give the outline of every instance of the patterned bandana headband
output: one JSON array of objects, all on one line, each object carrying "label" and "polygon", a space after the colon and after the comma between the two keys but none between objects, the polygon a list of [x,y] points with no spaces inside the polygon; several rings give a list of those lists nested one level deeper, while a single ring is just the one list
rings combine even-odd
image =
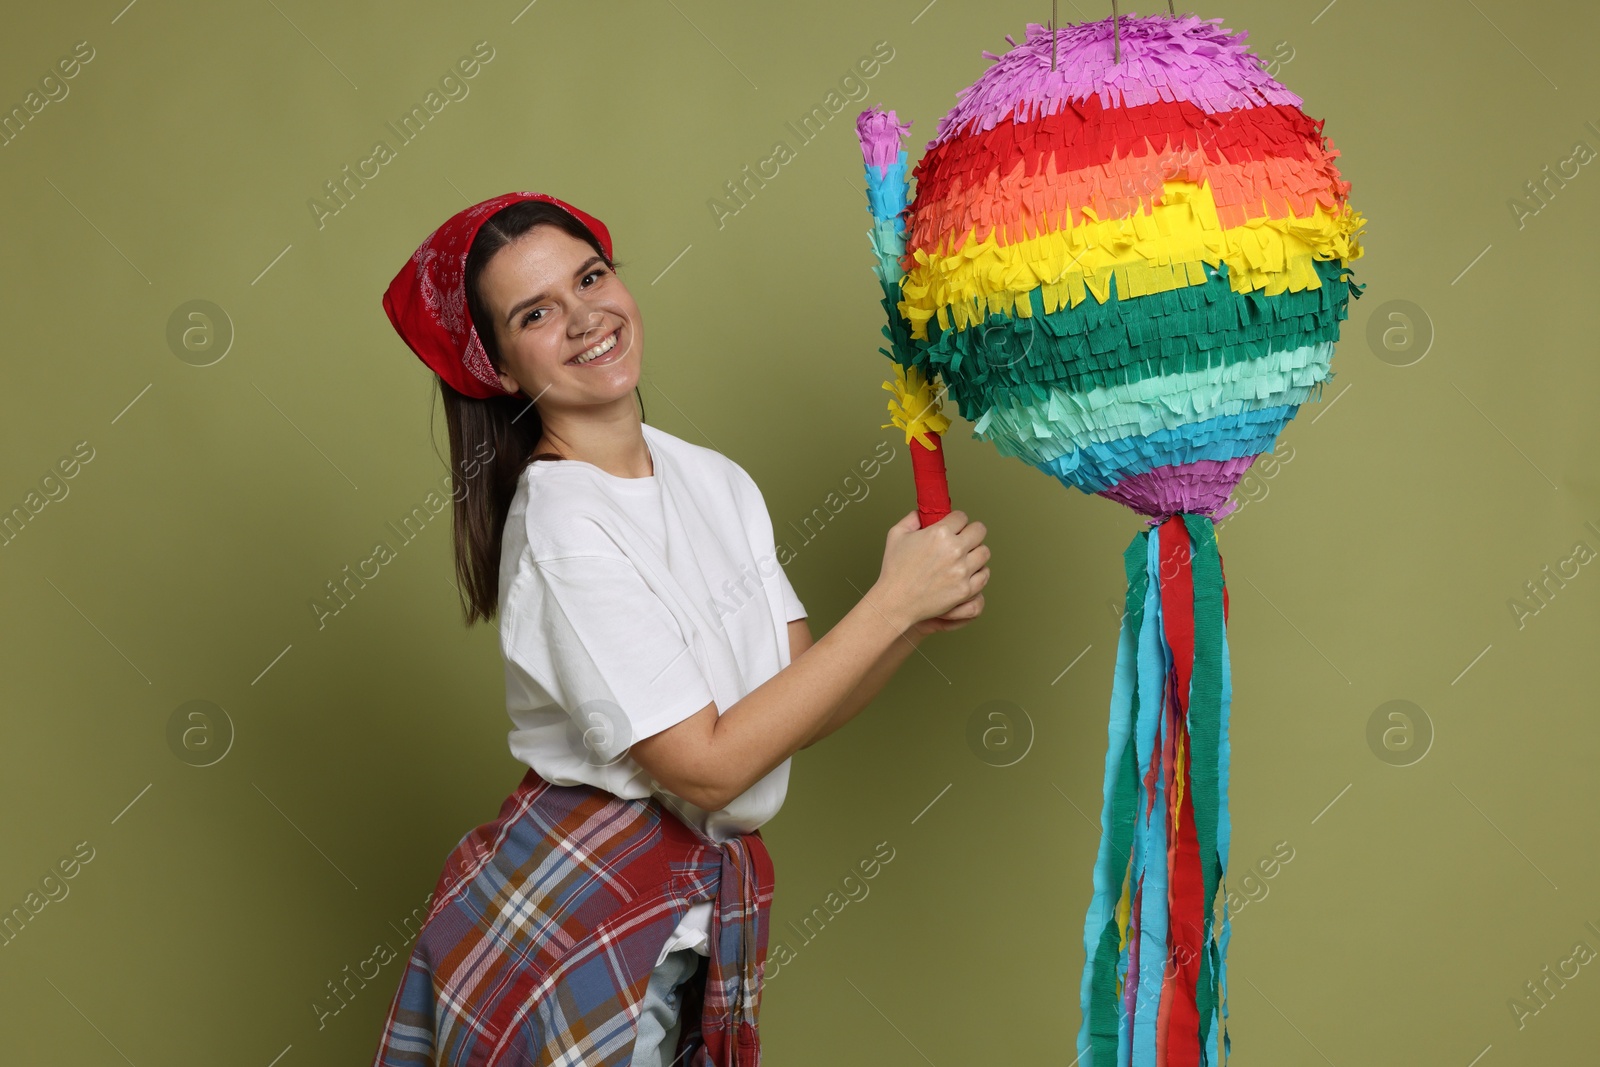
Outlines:
[{"label": "patterned bandana headband", "polygon": [[481,225],[502,208],[525,201],[542,201],[561,208],[578,220],[598,241],[608,262],[613,258],[611,236],[602,221],[550,195],[533,192],[512,192],[478,203],[452,216],[426,239],[396,275],[383,295],[383,306],[396,331],[419,358],[457,392],[479,399],[508,395],[481,342],[468,313],[464,280],[466,259]]}]

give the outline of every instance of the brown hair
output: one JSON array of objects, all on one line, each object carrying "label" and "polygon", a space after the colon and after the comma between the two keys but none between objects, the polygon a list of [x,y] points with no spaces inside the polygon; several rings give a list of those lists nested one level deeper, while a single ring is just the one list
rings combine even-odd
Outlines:
[{"label": "brown hair", "polygon": [[[490,620],[497,614],[501,543],[505,524],[521,473],[533,460],[564,458],[551,453],[531,454],[543,433],[541,416],[523,392],[482,399],[465,396],[439,378],[438,383],[447,425],[453,483],[453,544],[456,573],[466,625]],[[501,209],[484,222],[470,247],[464,270],[467,309],[483,347],[497,370],[502,366],[492,315],[479,288],[483,271],[494,255],[539,224],[553,225],[591,245],[613,271],[620,265],[609,259],[594,237],[576,218],[558,206],[540,201],[523,201]]]}]

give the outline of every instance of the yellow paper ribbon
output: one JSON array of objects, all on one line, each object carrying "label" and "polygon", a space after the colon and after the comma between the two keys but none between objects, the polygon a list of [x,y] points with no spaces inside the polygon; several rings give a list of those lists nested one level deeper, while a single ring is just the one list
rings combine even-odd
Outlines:
[{"label": "yellow paper ribbon", "polygon": [[1085,223],[1002,245],[997,232],[978,242],[970,228],[955,248],[946,240],[936,249],[909,249],[914,264],[903,281],[898,309],[910,326],[912,339],[927,339],[927,322],[936,317],[941,329],[965,329],[984,324],[990,314],[1031,317],[1030,291],[1038,287],[1046,314],[1065,306],[1075,307],[1091,295],[1102,304],[1110,298],[1110,278],[1115,275],[1120,300],[1207,282],[1206,265],[1228,264],[1230,287],[1236,292],[1264,291],[1267,296],[1321,287],[1312,260],[1353,260],[1361,257],[1360,234],[1366,219],[1344,202],[1332,213],[1318,203],[1310,217],[1259,218],[1235,227],[1221,226],[1209,186],[1169,179],[1157,206],[1126,218],[1100,220],[1084,208]]},{"label": "yellow paper ribbon", "polygon": [[883,428],[898,427],[905,432],[908,446],[914,438],[925,448],[932,452],[936,444],[928,438],[927,434],[943,434],[951,425],[950,420],[941,414],[941,399],[944,389],[934,389],[933,384],[918,367],[907,368],[895,363],[895,378],[882,383],[882,388],[890,391],[893,398],[886,404],[892,421],[882,425]]}]

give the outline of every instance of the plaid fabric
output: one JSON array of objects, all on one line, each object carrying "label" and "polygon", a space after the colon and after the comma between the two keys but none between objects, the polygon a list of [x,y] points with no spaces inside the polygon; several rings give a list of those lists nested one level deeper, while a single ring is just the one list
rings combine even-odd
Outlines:
[{"label": "plaid fabric", "polygon": [[651,972],[672,931],[692,903],[712,898],[711,955],[684,991],[678,1067],[759,1067],[757,1023],[774,875],[771,859],[757,830],[718,845],[666,811],[658,797],[628,801],[590,785],[554,786],[530,770],[493,820],[466,835],[449,857],[384,1026],[374,1067],[590,1067],[631,1063],[640,1007]]}]

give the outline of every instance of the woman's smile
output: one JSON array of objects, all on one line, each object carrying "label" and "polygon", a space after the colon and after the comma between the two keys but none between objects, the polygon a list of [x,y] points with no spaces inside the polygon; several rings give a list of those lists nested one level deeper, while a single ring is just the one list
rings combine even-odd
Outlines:
[{"label": "woman's smile", "polygon": [[567,361],[568,365],[581,366],[604,366],[615,362],[626,355],[626,350],[620,348],[619,341],[622,327],[618,326],[599,342],[578,355]]}]

